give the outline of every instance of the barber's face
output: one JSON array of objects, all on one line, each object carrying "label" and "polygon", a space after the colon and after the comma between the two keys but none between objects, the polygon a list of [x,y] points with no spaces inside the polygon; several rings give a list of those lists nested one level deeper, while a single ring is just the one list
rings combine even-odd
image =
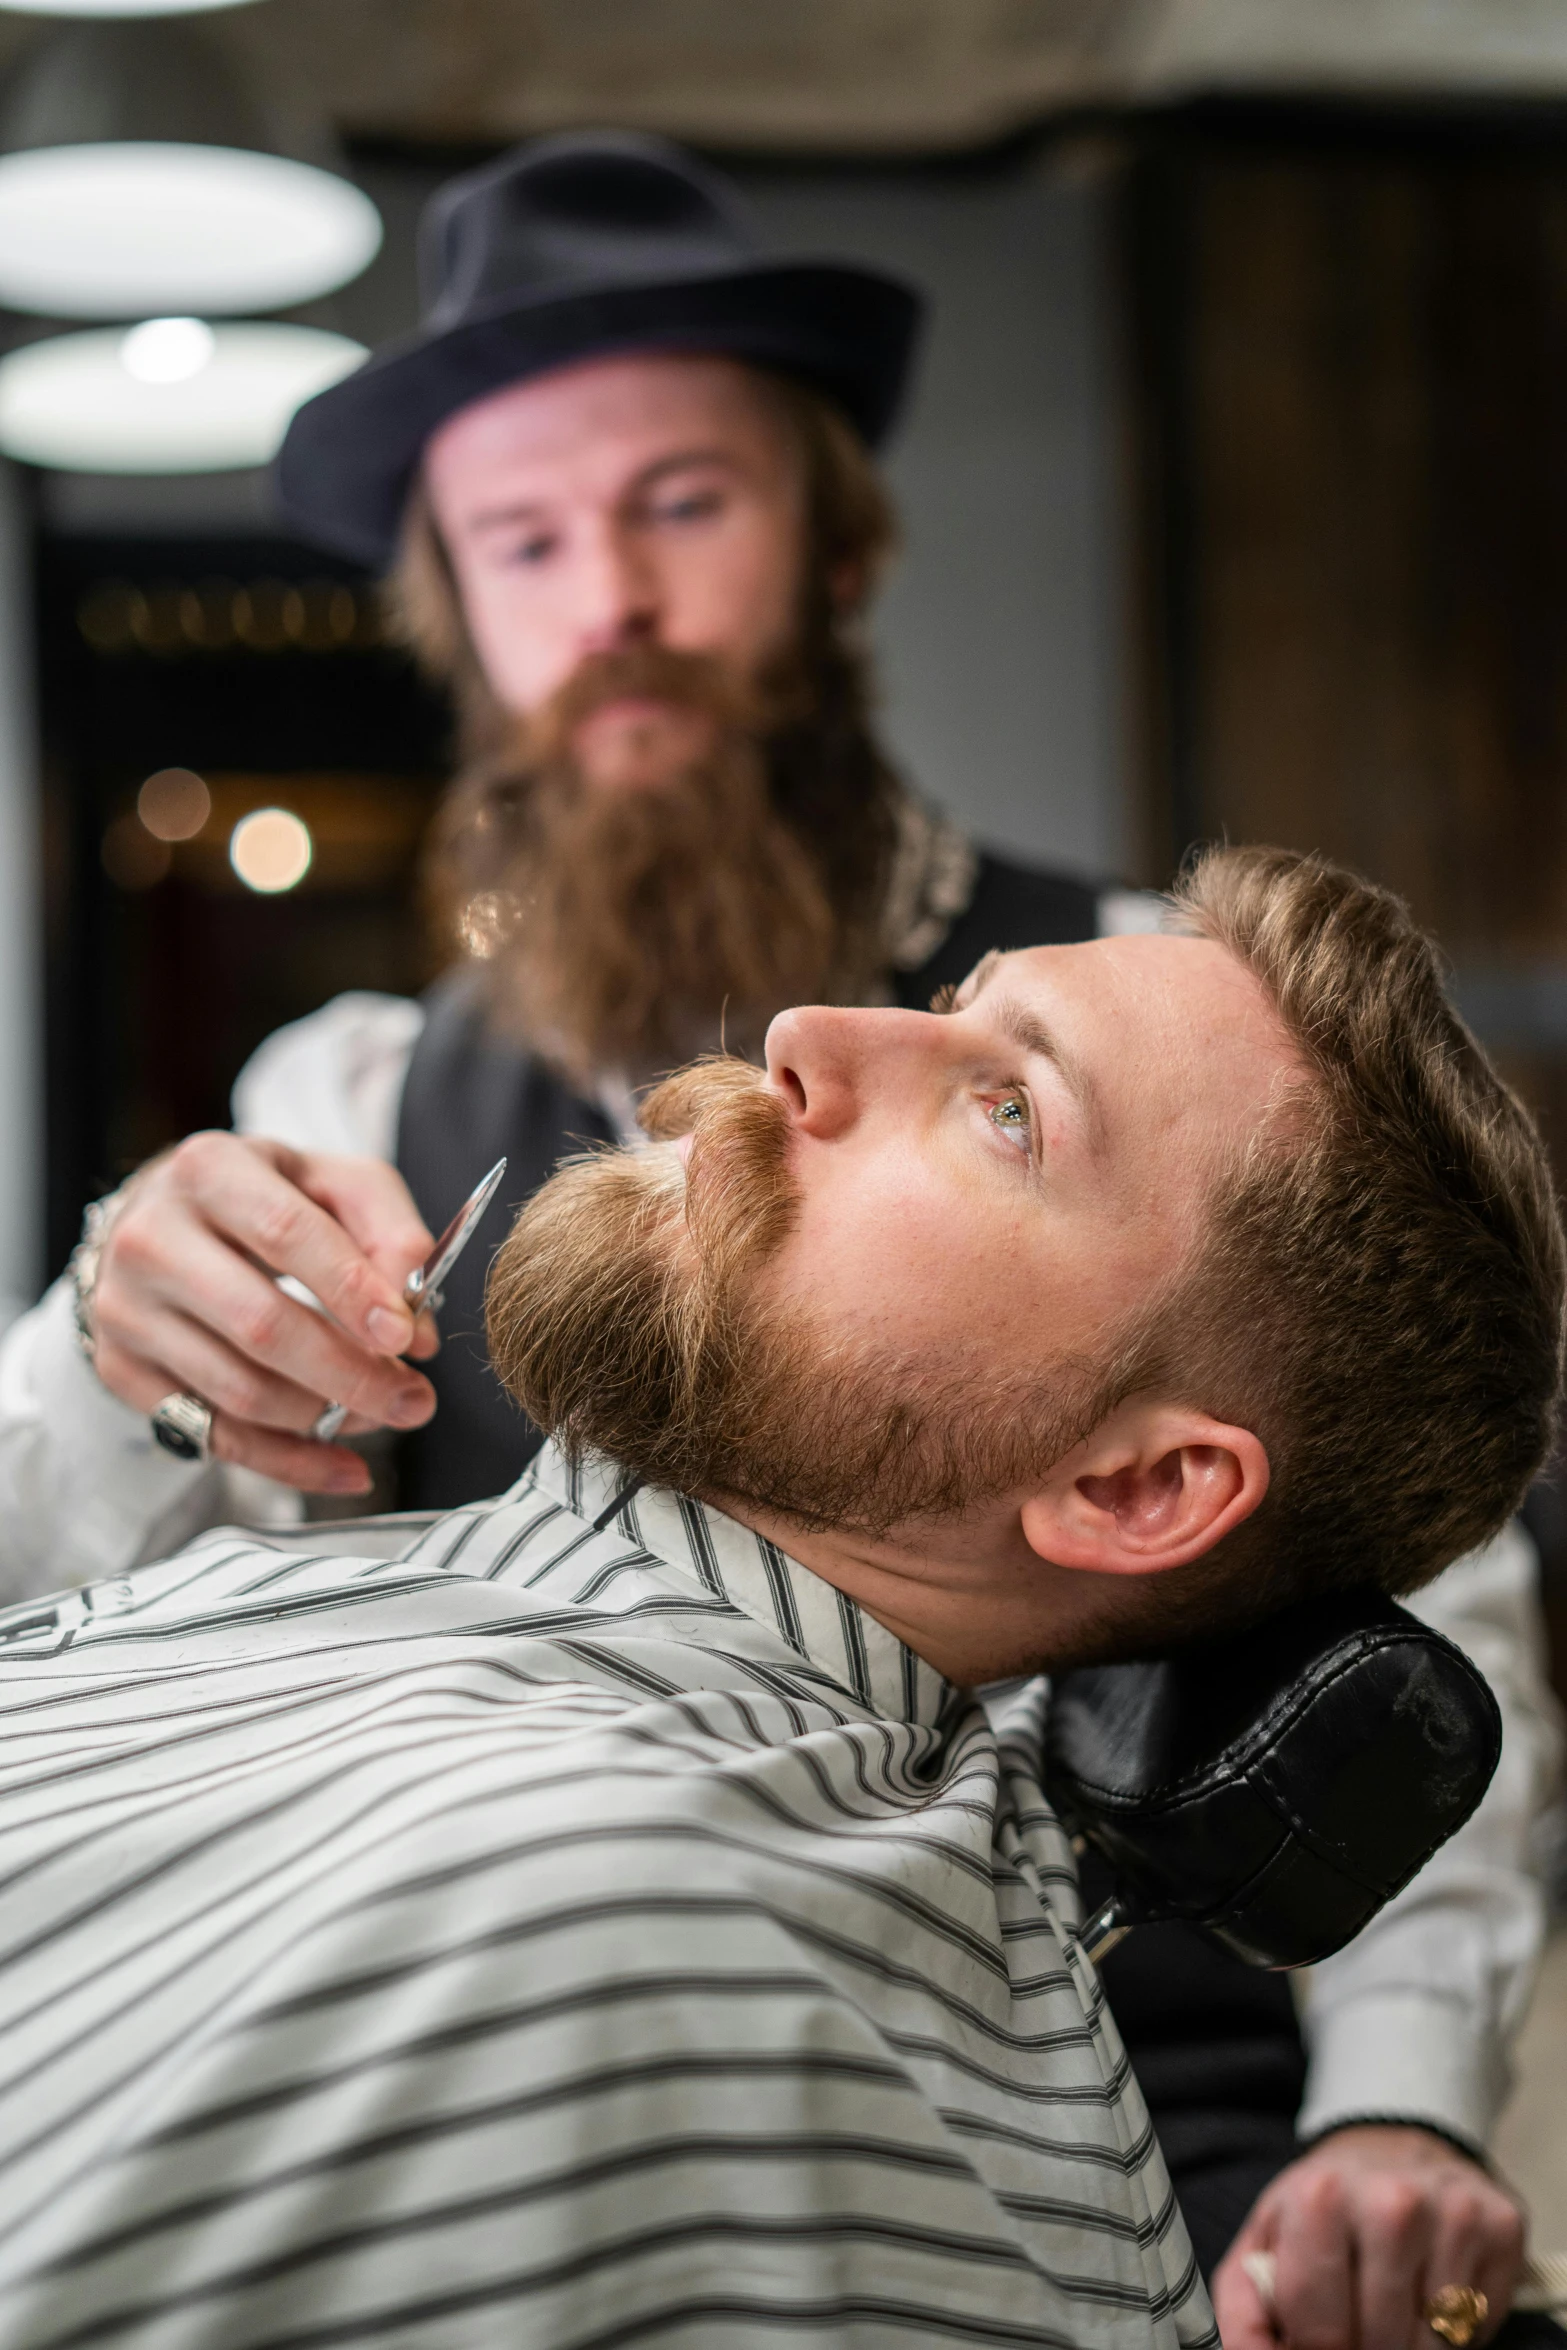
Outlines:
[{"label": "barber's face", "polygon": [[767,1073],[791,1114],[789,1171],[799,1201],[789,1234],[764,1274],[762,1295],[798,1310],[838,1344],[936,1360],[980,1378],[1031,1361],[1091,1356],[1120,1317],[1145,1303],[1198,1233],[1207,1189],[1222,1153],[1251,1134],[1292,1058],[1286,1036],[1255,980],[1221,947],[1191,938],[1139,936],[988,958],[962,987],[950,1014],[815,1007],[784,1012],[767,1032]]},{"label": "barber's face", "polygon": [[[453,565],[475,647],[499,702],[522,717],[536,712],[591,655],[651,643],[714,657],[746,683],[792,639],[804,545],[804,491],[800,458],[763,385],[740,364],[711,357],[641,354],[587,362],[514,386],[458,412],[430,440],[424,464],[433,513]],[[571,747],[586,778],[613,787],[657,786],[707,753],[713,720],[691,706],[629,697],[599,706],[582,723]]]}]

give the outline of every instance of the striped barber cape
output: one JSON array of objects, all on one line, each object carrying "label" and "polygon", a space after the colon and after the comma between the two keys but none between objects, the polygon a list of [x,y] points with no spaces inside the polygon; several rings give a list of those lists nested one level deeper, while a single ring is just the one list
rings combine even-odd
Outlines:
[{"label": "striped barber cape", "polygon": [[1080,1946],[1073,1860],[1036,1775],[1045,1683],[961,1694],[836,1590],[721,1513],[661,1491],[618,1501],[612,1467],[573,1469],[549,1450],[502,1500],[433,1520],[206,1537],[171,1561],[0,1619],[0,2342],[4,2350],[315,2350],[364,2343],[405,2350],[609,2350],[609,2345],[1047,2344],[1070,2350],[1218,2341],[1142,2100]]}]

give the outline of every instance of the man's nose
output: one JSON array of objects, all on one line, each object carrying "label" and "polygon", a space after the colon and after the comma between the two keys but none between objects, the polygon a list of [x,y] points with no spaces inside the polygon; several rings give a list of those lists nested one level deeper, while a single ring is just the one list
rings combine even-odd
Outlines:
[{"label": "man's nose", "polygon": [[577,580],[577,622],[581,654],[618,651],[633,644],[657,640],[660,631],[661,613],[656,578],[627,535],[608,524],[590,537],[582,549]]},{"label": "man's nose", "polygon": [[770,1081],[788,1104],[795,1127],[819,1140],[831,1140],[847,1131],[875,1097],[889,1086],[907,1086],[916,1076],[910,1057],[918,1058],[929,1016],[898,1010],[808,1006],[787,1010],[772,1021],[765,1040],[765,1060]]}]

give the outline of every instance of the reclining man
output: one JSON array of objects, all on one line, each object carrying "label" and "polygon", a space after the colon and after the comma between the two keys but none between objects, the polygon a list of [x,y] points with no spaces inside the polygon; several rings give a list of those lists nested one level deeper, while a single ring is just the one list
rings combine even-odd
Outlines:
[{"label": "reclining man", "polygon": [[[1211,2343],[1211,2311],[1136,2083],[1079,1944],[1074,1863],[1037,1780],[1049,1668],[1158,1649],[1366,1575],[1407,1592],[1503,1522],[1547,1444],[1562,1359],[1565,1248],[1539,1138],[1445,1004],[1434,954],[1394,900],[1311,860],[1250,850],[1212,854],[1179,893],[1180,931],[987,958],[942,1013],[815,1008],[771,1024],[764,1075],[742,1061],[696,1063],[651,1097],[648,1146],[570,1164],[523,1209],[491,1281],[490,1344],[510,1388],[555,1441],[502,1500],[448,1514],[357,1559],[220,1533],[165,1564],[4,1620],[0,1936],[9,1978],[1,2131],[0,2344],[167,2350],[362,2342],[571,2347],[637,2342]],[[1410,2342],[1432,2291],[1468,2284],[1505,2309],[1509,2264],[1462,2227],[1424,2243],[1406,2303],[1373,2316]]]}]

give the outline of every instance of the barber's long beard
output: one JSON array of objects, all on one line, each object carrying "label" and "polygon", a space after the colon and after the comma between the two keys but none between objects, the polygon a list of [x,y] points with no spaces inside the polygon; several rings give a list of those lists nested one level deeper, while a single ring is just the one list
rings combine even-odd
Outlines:
[{"label": "barber's long beard", "polygon": [[[438,853],[464,945],[488,963],[491,1015],[581,1082],[608,1070],[639,1083],[717,1044],[754,1056],[772,1015],[794,1002],[862,997],[880,954],[873,903],[844,907],[803,828],[778,811],[769,779],[767,746],[777,725],[790,719],[787,692],[741,696],[710,662],[649,646],[589,661],[517,744],[515,756],[460,792]],[[709,721],[711,749],[687,768],[650,787],[609,786],[583,775],[571,748],[573,728],[602,704],[624,694],[653,696],[698,710]]]},{"label": "barber's long beard", "polygon": [[553,1058],[580,1077],[607,1068],[644,1081],[722,1040],[741,1053],[755,1053],[768,1021],[781,1007],[831,994],[836,927],[824,887],[798,839],[772,814],[755,746],[732,737],[708,763],[656,789],[606,789],[586,784],[570,769],[547,771],[534,784],[511,880],[520,905],[516,926],[496,975],[498,1010]]},{"label": "barber's long beard", "polygon": [[607,1152],[569,1163],[524,1207],[492,1270],[486,1308],[493,1367],[530,1417],[573,1452],[602,1451],[648,1483],[759,1508],[800,1525],[877,1535],[910,1522],[949,1518],[1018,1487],[1078,1437],[1086,1402],[1079,1381],[1009,1376],[993,1363],[931,1364],[847,1344],[767,1297],[765,1276],[795,1221],[786,1107],[752,1067],[724,1058],[683,1070],[651,1095],[643,1119],[654,1136],[693,1135],[687,1166],[667,1139],[642,1152]]}]

